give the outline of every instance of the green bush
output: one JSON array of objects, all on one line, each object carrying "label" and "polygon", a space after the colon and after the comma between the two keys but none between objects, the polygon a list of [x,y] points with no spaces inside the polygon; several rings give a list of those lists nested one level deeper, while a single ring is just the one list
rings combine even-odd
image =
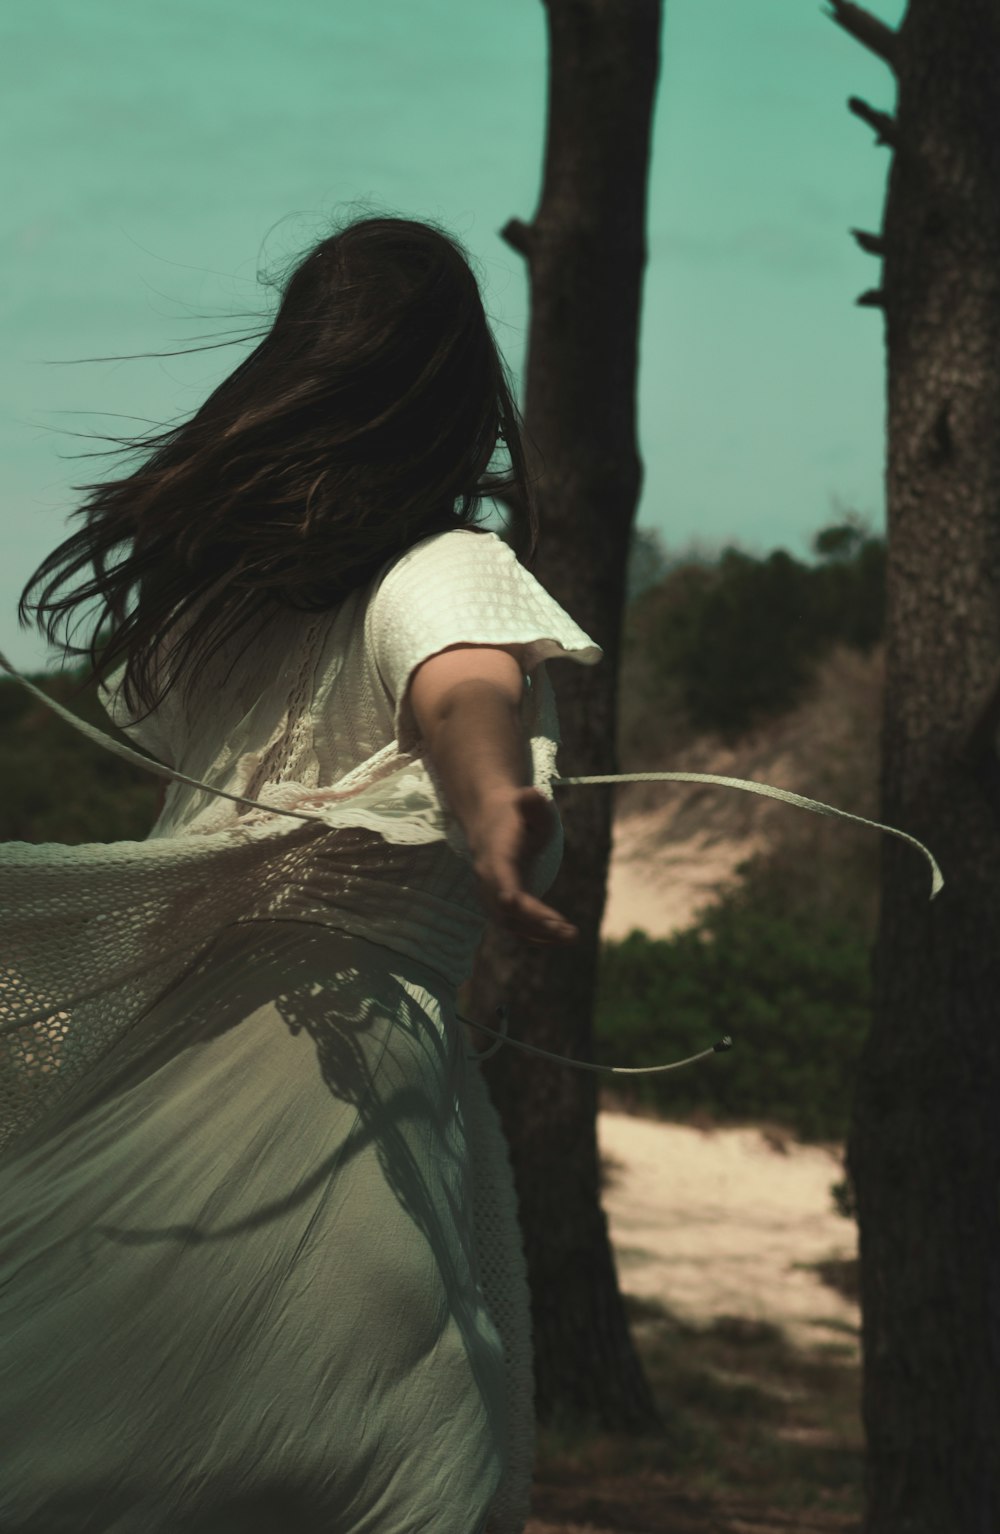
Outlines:
[{"label": "green bush", "polygon": [[[72,844],[145,839],[153,823],[159,781],[142,769],[129,764],[83,736],[9,677],[0,678],[0,840],[39,844],[53,842]],[[92,685],[77,691],[85,673],[80,668],[60,674],[30,673],[29,678],[72,712],[127,745],[135,745],[111,724]]]},{"label": "green bush", "polygon": [[855,1067],[870,1021],[870,942],[858,926],[780,909],[776,903],[756,898],[751,886],[739,888],[710,909],[698,927],[658,941],[635,929],[622,941],[601,944],[595,1025],[595,1059],[602,1064],[645,1066],[693,1055],[727,1034],[733,1038],[733,1050],[663,1075],[601,1078],[630,1106],[644,1106],[675,1120],[703,1114],[718,1122],[767,1121],[794,1131],[804,1140],[842,1140],[847,1134]]},{"label": "green bush", "polygon": [[884,625],[885,542],[845,523],[820,530],[813,543],[821,562],[811,567],[779,549],[760,559],[729,546],[713,564],[683,563],[673,566],[657,585],[640,591],[632,605],[626,627],[626,660],[630,645],[640,644],[647,653],[647,687],[654,695],[668,683],[676,690],[695,731],[715,730],[731,742],[755,725],[791,710],[799,701],[821,658],[837,640],[867,652],[881,637]]}]

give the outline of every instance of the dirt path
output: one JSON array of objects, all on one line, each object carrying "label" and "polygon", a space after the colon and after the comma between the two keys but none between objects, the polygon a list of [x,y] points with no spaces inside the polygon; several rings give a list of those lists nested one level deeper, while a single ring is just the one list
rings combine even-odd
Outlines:
[{"label": "dirt path", "polygon": [[778,1324],[796,1347],[811,1349],[831,1338],[852,1338],[859,1323],[858,1307],[821,1280],[812,1264],[830,1260],[843,1262],[856,1256],[856,1227],[835,1211],[829,1189],[843,1174],[837,1153],[752,1129],[701,1130],[618,1113],[601,1112],[598,1119],[599,1148],[612,1173],[603,1197],[623,1292],[661,1301],[672,1313],[695,1324],[705,1324],[722,1315]]},{"label": "dirt path", "polygon": [[[857,1418],[858,1306],[818,1275],[816,1264],[848,1266],[856,1255],[856,1227],[836,1212],[829,1189],[843,1174],[837,1153],[755,1128],[703,1130],[603,1110],[598,1117],[599,1146],[607,1177],[603,1197],[622,1290],[633,1314],[633,1334],[661,1408],[671,1417],[666,1439],[632,1462],[611,1438],[540,1462],[527,1534],[857,1534],[860,1475],[860,1425]],[[680,1442],[681,1463],[667,1463]]]}]

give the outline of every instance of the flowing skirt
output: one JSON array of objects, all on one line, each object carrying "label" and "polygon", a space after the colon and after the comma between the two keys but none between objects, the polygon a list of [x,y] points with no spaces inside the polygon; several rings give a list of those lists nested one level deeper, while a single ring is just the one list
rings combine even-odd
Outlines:
[{"label": "flowing skirt", "polygon": [[473,1215],[474,1190],[464,1116],[473,1064],[444,978],[384,947],[328,928],[286,923],[253,923],[225,930],[195,967],[31,1133],[0,1173],[0,1531],[16,1534],[482,1534],[504,1470],[509,1426],[504,1347],[479,1282]]}]

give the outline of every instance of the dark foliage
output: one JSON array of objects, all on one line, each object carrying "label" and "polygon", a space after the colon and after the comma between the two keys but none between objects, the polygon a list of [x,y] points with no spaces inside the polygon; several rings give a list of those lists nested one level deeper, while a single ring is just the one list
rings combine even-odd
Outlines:
[{"label": "dark foliage", "polygon": [[824,529],[813,542],[820,562],[811,567],[779,549],[760,559],[727,545],[716,562],[683,562],[673,565],[660,582],[639,592],[629,615],[627,643],[642,645],[648,687],[678,701],[695,731],[718,731],[729,744],[752,727],[792,709],[802,696],[820,659],[837,640],[867,653],[883,634],[885,542],[847,523]]},{"label": "dark foliage", "polygon": [[602,943],[595,1027],[599,1063],[636,1066],[665,1063],[703,1050],[727,1033],[735,1040],[733,1050],[665,1075],[602,1078],[626,1104],[647,1106],[674,1120],[702,1114],[717,1122],[769,1122],[787,1127],[805,1140],[840,1140],[846,1135],[856,1062],[870,1021],[870,943],[863,931],[843,921],[817,921],[761,898],[751,883],[714,905],[696,927],[665,940],[653,940],[636,929],[624,941]]}]

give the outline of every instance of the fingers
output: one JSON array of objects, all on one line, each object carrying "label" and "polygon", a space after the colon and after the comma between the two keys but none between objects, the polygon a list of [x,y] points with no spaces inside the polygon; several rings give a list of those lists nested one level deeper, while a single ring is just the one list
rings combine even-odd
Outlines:
[{"label": "fingers", "polygon": [[518,934],[525,941],[542,946],[551,946],[556,945],[569,946],[578,941],[579,933],[575,928],[566,928],[545,936],[540,936],[528,933]]},{"label": "fingers", "polygon": [[489,915],[501,926],[523,940],[539,943],[572,943],[580,937],[577,929],[558,912],[546,905],[523,887],[533,860],[548,843],[556,827],[554,806],[534,788],[526,788],[518,792],[515,800],[503,805],[490,821],[475,851],[473,866],[479,884],[481,900]]},{"label": "fingers", "polygon": [[498,897],[496,918],[501,926],[525,940],[540,943],[574,943],[579,937],[579,930],[558,912],[522,890],[508,891]]}]

